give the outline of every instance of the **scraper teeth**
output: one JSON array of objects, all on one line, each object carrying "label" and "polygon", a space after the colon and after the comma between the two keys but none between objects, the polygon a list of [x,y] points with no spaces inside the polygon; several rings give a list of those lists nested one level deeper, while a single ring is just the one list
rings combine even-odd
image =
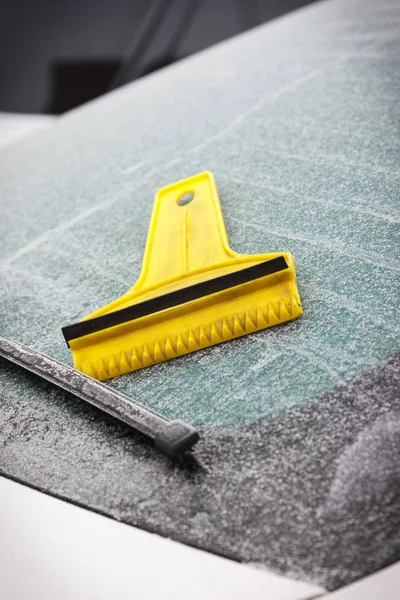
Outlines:
[{"label": "scraper teeth", "polygon": [[196,340],[194,335],[193,330],[189,330],[188,341],[188,350],[190,351],[194,351],[199,349],[199,345]]},{"label": "scraper teeth", "polygon": [[209,344],[211,343],[211,326],[206,327],[202,326],[200,328],[200,332],[199,343],[200,347],[204,347]]},{"label": "scraper teeth", "polygon": [[267,308],[268,308],[268,314],[269,324],[270,326],[275,325],[280,323],[281,321],[280,317],[277,315],[276,310],[272,304],[269,304]]},{"label": "scraper teeth", "polygon": [[233,323],[231,324],[225,317],[222,321],[222,338],[225,340],[230,339],[233,335]]},{"label": "scraper teeth", "polygon": [[291,298],[292,310],[292,318],[294,318],[302,314],[302,310],[301,305],[300,298],[293,295]]},{"label": "scraper teeth", "polygon": [[262,308],[258,308],[256,313],[257,319],[257,328],[263,328],[267,327],[269,323],[269,319],[268,314],[264,313],[261,309]]},{"label": "scraper teeth", "polygon": [[179,334],[177,340],[177,353],[178,355],[186,353],[188,349],[184,342],[183,338],[181,334]]},{"label": "scraper teeth", "polygon": [[274,302],[269,305],[272,307],[272,308],[279,321],[281,320],[281,313],[280,315],[281,309],[281,303],[279,299],[277,302]]},{"label": "scraper teeth", "polygon": [[158,362],[165,360],[166,356],[165,357],[165,352],[162,351],[160,343],[156,341],[154,347],[154,359],[157,363]]},{"label": "scraper teeth", "polygon": [[292,315],[292,308],[290,303],[288,304],[282,300],[280,302],[280,317],[285,320],[290,319],[291,315]]},{"label": "scraper teeth", "polygon": [[256,331],[257,329],[257,327],[255,323],[248,313],[248,311],[246,311],[245,316],[245,329],[246,333],[250,333]]},{"label": "scraper teeth", "polygon": [[246,331],[250,331],[258,329],[257,328],[257,310],[251,309],[250,309],[246,311],[246,322],[247,324]]},{"label": "scraper teeth", "polygon": [[129,361],[127,356],[125,352],[122,352],[120,356],[120,370],[121,374],[125,374],[130,372],[132,369],[132,363]]},{"label": "scraper teeth", "polygon": [[150,366],[154,361],[154,356],[150,347],[148,344],[145,344],[143,348],[143,366]]},{"label": "scraper teeth", "polygon": [[142,354],[140,359],[139,357],[138,351],[135,347],[132,351],[132,357],[131,364],[132,370],[136,370],[141,368],[144,366],[142,356]]},{"label": "scraper teeth", "polygon": [[165,348],[164,352],[167,359],[175,357],[177,354],[176,350],[176,346],[173,343],[172,339],[168,336],[165,341]]},{"label": "scraper teeth", "polygon": [[204,348],[289,320],[300,315],[302,311],[299,299],[295,295],[282,298],[276,302],[268,304],[223,318],[204,325],[181,332],[177,335],[169,335],[152,343],[128,349],[99,361],[94,365],[91,361],[75,367],[93,377],[101,380],[132,371]]},{"label": "scraper teeth", "polygon": [[120,375],[120,371],[117,366],[116,357],[117,356],[113,355],[110,360],[108,364],[108,373],[110,378],[119,376]]},{"label": "scraper teeth", "polygon": [[109,374],[106,368],[105,361],[101,359],[97,361],[97,371],[98,379],[100,380],[104,380],[109,378]]},{"label": "scraper teeth", "polygon": [[77,370],[83,371],[88,375],[93,378],[97,379],[97,373],[93,366],[92,362],[88,362],[88,364],[87,362],[84,369],[83,369],[78,366],[76,366]]},{"label": "scraper teeth", "polygon": [[211,343],[216,344],[221,342],[222,341],[221,336],[217,328],[215,323],[212,323],[211,328]]},{"label": "scraper teeth", "polygon": [[223,339],[222,331],[223,321],[224,320],[220,319],[214,322],[214,325],[221,339]]},{"label": "scraper teeth", "polygon": [[234,331],[235,335],[240,335],[245,332],[245,313],[238,313],[234,315]]}]

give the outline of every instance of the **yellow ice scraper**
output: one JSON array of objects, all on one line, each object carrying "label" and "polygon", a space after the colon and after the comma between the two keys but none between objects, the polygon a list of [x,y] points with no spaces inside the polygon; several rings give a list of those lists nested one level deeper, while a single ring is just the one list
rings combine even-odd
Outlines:
[{"label": "yellow ice scraper", "polygon": [[303,313],[296,282],[294,257],[288,252],[253,255],[240,255],[230,249],[214,179],[211,173],[205,172],[163,188],[157,193],[140,277],[134,287],[118,299],[93,313],[81,321],[63,328],[65,338],[72,351],[75,369],[100,380],[111,378],[223,342],[296,318]]}]

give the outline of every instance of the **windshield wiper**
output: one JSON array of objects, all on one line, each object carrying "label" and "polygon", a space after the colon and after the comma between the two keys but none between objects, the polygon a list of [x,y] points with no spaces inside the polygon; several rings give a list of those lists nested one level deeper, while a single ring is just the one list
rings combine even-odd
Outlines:
[{"label": "windshield wiper", "polygon": [[0,336],[0,356],[18,365],[104,411],[133,428],[152,440],[158,448],[173,456],[177,456],[186,451],[190,450],[199,441],[199,434],[191,425],[179,420],[171,420],[150,409],[104,384],[76,370],[19,343]]}]

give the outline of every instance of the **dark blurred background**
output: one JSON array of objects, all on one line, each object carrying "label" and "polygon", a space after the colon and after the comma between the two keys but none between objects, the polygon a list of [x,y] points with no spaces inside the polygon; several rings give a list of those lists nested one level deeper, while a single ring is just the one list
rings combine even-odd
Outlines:
[{"label": "dark blurred background", "polygon": [[0,0],[0,111],[60,114],[123,84],[241,32],[309,3],[311,0],[35,0]]}]

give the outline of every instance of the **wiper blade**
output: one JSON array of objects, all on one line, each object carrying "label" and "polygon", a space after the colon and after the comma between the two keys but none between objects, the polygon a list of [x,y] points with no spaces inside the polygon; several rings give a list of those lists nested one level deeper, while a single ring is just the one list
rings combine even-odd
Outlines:
[{"label": "wiper blade", "polygon": [[150,409],[104,384],[54,359],[44,355],[19,343],[0,336],[0,356],[12,362],[104,411],[133,428],[152,440],[158,448],[173,456],[177,456],[193,447],[199,439],[199,434],[191,425],[179,420],[171,420]]}]

